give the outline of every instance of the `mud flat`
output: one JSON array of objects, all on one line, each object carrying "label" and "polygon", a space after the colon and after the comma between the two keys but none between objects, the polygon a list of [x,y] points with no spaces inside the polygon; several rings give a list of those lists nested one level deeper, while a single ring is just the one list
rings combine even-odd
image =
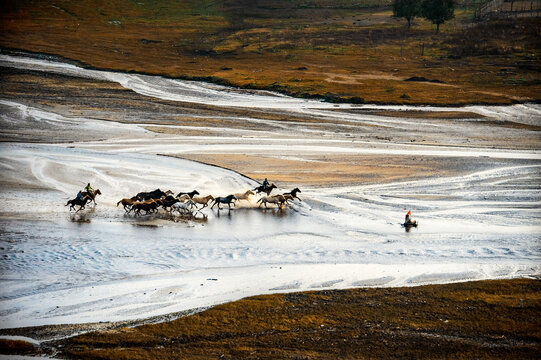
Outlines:
[{"label": "mud flat", "polygon": [[[143,75],[90,70],[63,63],[1,55],[2,85],[0,92],[0,165],[3,173],[0,180],[1,286],[0,306],[1,334],[26,335],[50,333],[55,338],[55,326],[68,323],[58,334],[100,329],[95,324],[103,321],[114,327],[139,324],[140,319],[157,319],[267,293],[262,303],[284,304],[285,293],[322,290],[344,295],[361,291],[343,289],[368,287],[398,288],[479,280],[535,277],[540,274],[541,145],[539,135],[541,108],[536,104],[451,108],[334,104],[290,98],[266,92],[249,91]],[[221,196],[254,188],[265,176],[277,184],[280,193],[297,186],[303,189],[298,200],[284,210],[259,208],[256,196],[231,210],[205,209],[193,220],[178,219],[163,213],[135,218],[116,205],[119,199],[158,188],[177,192],[196,189],[203,195]],[[102,191],[97,205],[74,215],[63,205],[88,182]],[[399,225],[409,208],[422,225],[408,232]],[[523,290],[511,286],[501,299]],[[435,332],[445,340],[456,334]],[[307,315],[307,320],[319,322],[319,315]],[[276,328],[264,333],[279,336]]]}]

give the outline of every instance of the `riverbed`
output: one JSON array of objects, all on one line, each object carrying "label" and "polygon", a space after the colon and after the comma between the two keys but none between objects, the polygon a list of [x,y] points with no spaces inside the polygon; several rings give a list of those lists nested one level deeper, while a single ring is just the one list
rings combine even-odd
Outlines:
[{"label": "riverbed", "polygon": [[[252,295],[281,292],[375,286],[404,286],[540,275],[541,201],[541,105],[527,104],[504,107],[475,106],[447,108],[335,104],[159,77],[84,69],[70,64],[2,55],[0,59],[5,85],[0,98],[0,166],[3,170],[0,185],[0,254],[0,323],[2,328],[142,319],[215,305]],[[265,176],[277,184],[280,193],[300,187],[300,198],[284,209],[259,207],[257,195],[231,209],[206,208],[189,217],[161,214],[138,217],[126,214],[118,200],[158,188],[175,192],[197,190],[202,195],[222,196],[255,188]],[[88,182],[101,191],[97,204],[75,214],[64,205]],[[419,222],[418,228],[405,229],[401,224],[408,209]],[[434,114],[440,112],[446,116],[411,116],[412,111]],[[405,113],[397,115],[377,115],[389,111]]]}]

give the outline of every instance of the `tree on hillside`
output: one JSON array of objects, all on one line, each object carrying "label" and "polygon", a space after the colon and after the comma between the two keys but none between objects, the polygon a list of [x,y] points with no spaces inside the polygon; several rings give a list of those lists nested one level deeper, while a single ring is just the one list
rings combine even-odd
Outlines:
[{"label": "tree on hillside", "polygon": [[430,21],[437,26],[436,32],[439,32],[439,26],[446,21],[454,18],[454,0],[424,0],[421,5],[421,13],[423,17]]},{"label": "tree on hillside", "polygon": [[396,17],[402,17],[406,19],[408,23],[408,29],[410,28],[411,22],[414,18],[416,16],[420,14],[420,0],[393,0],[393,15]]}]

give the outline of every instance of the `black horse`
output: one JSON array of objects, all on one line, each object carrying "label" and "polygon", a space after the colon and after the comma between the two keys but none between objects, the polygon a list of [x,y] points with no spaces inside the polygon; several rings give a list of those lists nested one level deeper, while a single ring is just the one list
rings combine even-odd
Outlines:
[{"label": "black horse", "polygon": [[194,197],[196,195],[200,195],[200,193],[196,190],[191,191],[193,192],[179,192],[181,193],[177,194],[177,197],[181,197],[181,196],[186,194],[190,196],[190,199]]},{"label": "black horse", "polygon": [[166,211],[170,211],[172,209],[169,209],[172,205],[180,201],[179,199],[170,195],[161,200],[162,204],[162,206]]},{"label": "black horse", "polygon": [[144,201],[152,199],[160,199],[167,196],[167,194],[159,189],[149,192],[141,192],[136,195],[136,196],[140,201]]},{"label": "black horse", "polygon": [[75,211],[77,212],[85,208],[85,206],[89,200],[91,200],[92,199],[88,196],[85,196],[81,199],[77,197],[75,199],[69,200],[65,206],[71,205],[69,210],[71,211],[72,209],[75,210],[75,206],[79,206],[81,207],[77,210]]},{"label": "black horse", "polygon": [[269,196],[272,190],[278,187],[274,184],[270,184],[272,185],[265,187],[262,185],[255,188],[254,191],[257,191],[255,192],[259,193],[263,192],[266,193],[268,197]]},{"label": "black horse", "polygon": [[211,205],[211,210],[217,203],[218,205],[218,209],[222,209],[220,207],[220,204],[228,204],[229,210],[230,208],[231,202],[238,200],[236,196],[232,194],[225,197],[217,197],[215,198],[212,206]]},{"label": "black horse", "polygon": [[296,198],[300,201],[302,201],[297,195],[297,193],[303,192],[298,188],[293,189],[291,192],[288,193],[284,193],[283,195],[291,195],[292,198]]}]

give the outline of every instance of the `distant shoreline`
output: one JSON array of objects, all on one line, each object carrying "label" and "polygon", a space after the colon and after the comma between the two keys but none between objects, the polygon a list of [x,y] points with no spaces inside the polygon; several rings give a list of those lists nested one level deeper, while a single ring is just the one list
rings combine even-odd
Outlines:
[{"label": "distant shoreline", "polygon": [[226,79],[213,76],[192,76],[186,75],[172,76],[166,73],[160,73],[137,71],[122,70],[104,67],[97,67],[83,61],[74,59],[51,53],[38,52],[34,52],[22,49],[6,48],[0,46],[0,54],[28,57],[37,59],[61,62],[81,67],[88,70],[105,71],[116,73],[145,75],[152,76],[157,76],[168,79],[201,82],[207,83],[245,90],[267,91],[289,96],[294,98],[319,100],[326,102],[341,104],[373,105],[390,106],[429,106],[445,108],[475,106],[510,106],[520,104],[540,104],[541,100],[513,100],[498,102],[475,101],[471,102],[407,102],[409,103],[386,101],[371,101],[367,102],[339,96],[331,93],[322,94],[300,95],[287,89],[274,86],[266,87],[267,86],[256,87],[249,85],[245,86],[232,83]]}]

